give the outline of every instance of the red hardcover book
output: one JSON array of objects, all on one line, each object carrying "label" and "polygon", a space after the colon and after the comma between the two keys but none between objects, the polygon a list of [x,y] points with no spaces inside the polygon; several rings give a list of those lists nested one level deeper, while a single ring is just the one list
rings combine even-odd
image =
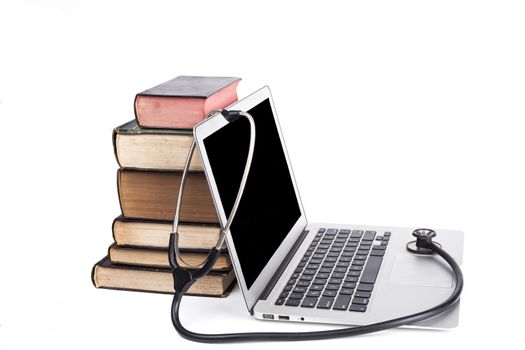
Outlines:
[{"label": "red hardcover book", "polygon": [[203,120],[207,113],[214,109],[222,109],[237,101],[237,88],[240,78],[230,77],[180,76],[136,95],[135,100],[135,114],[137,122],[141,127],[154,128],[166,128],[191,129],[198,123]]}]

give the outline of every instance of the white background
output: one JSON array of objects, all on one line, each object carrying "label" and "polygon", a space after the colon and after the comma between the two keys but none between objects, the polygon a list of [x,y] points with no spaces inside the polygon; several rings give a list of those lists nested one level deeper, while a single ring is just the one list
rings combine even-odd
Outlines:
[{"label": "white background", "polygon": [[[244,78],[239,87],[240,98],[266,84],[271,87],[309,221],[459,229],[466,233],[464,267],[466,279],[459,328],[446,332],[395,330],[353,339],[287,345],[299,348],[337,347],[407,349],[439,349],[482,346],[519,347],[524,308],[523,293],[525,167],[524,162],[525,25],[522,1],[387,1],[333,2],[165,1],[5,1],[0,1],[0,144],[2,168],[0,174],[0,349],[75,348],[177,349],[206,347],[182,340],[172,328],[169,315],[170,296],[94,289],[90,279],[91,268],[111,243],[111,221],[119,212],[116,188],[116,165],[111,144],[112,128],[131,119],[134,94],[178,75],[232,75]],[[209,332],[260,330],[314,330],[323,326],[259,322],[249,317],[237,288],[227,299],[186,298],[182,317],[188,328]],[[268,344],[253,344],[254,349],[268,349]]]}]

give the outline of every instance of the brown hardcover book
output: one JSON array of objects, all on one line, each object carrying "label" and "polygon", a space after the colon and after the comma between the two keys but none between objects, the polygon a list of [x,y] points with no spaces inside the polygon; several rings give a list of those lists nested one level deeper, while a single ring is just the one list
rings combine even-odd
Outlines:
[{"label": "brown hardcover book", "polygon": [[[98,288],[163,293],[174,293],[174,284],[171,269],[134,266],[118,264],[112,263],[108,257],[106,257],[94,265],[92,272],[92,283]],[[188,291],[187,295],[213,296],[220,297],[227,296],[232,288],[235,277],[234,270],[226,272],[211,271],[208,275],[200,279],[193,284]]]},{"label": "brown hardcover book", "polygon": [[162,128],[185,128],[190,129],[204,118],[208,112],[214,109],[222,109],[237,101],[237,93],[236,88],[241,78],[228,77],[185,76],[180,76],[137,94],[135,100],[135,114],[137,122],[141,127]]},{"label": "brown hardcover book", "polygon": [[[139,218],[163,220],[172,220],[175,214],[175,210],[182,172],[164,172],[142,171],[119,169],[118,174],[118,190],[121,209],[124,216],[134,218]],[[180,217],[181,222],[218,223],[218,219],[206,178],[204,173],[188,173]]]},{"label": "brown hardcover book", "polygon": [[[119,264],[156,267],[169,268],[168,250],[122,247],[121,247],[114,244],[109,247],[108,256],[113,263]],[[185,261],[180,261],[181,267],[190,268],[190,265],[196,266],[207,259],[208,254],[207,252],[185,251],[181,251],[181,258]],[[212,270],[219,271],[229,271],[232,267],[231,261],[228,254],[224,253],[219,256]],[[185,265],[186,261],[189,265]]]},{"label": "brown hardcover book", "polygon": [[[115,156],[120,167],[129,168],[151,170],[183,170],[189,149],[193,140],[192,130],[176,129],[160,129],[142,128],[138,126],[135,119],[114,129],[113,134],[113,140]],[[198,152],[196,152],[190,166],[190,171],[203,171],[203,166],[202,161]]]},{"label": "brown hardcover book", "polygon": [[[150,220],[127,218],[123,216],[118,216],[113,223],[113,237],[117,245],[122,246],[157,248],[168,248],[170,234],[172,230],[172,221],[166,221]],[[203,250],[207,251],[216,245],[220,232],[220,227],[216,224],[204,224],[180,223],[178,227],[179,235],[179,245],[182,249]]]}]

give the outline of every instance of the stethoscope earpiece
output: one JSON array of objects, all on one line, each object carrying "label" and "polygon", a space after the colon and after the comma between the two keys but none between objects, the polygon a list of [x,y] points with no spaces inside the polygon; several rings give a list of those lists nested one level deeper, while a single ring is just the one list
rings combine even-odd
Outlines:
[{"label": "stethoscope earpiece", "polygon": [[406,246],[408,251],[412,253],[423,255],[430,255],[434,254],[433,250],[429,248],[429,244],[430,245],[434,244],[441,248],[441,245],[438,243],[433,241],[432,239],[437,236],[436,232],[433,230],[424,228],[420,228],[413,231],[412,235],[417,238],[415,239],[417,240],[409,242]]}]

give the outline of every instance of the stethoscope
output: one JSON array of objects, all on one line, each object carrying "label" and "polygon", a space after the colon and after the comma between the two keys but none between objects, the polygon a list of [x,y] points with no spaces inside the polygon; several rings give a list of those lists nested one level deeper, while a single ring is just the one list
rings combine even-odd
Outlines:
[{"label": "stethoscope", "polygon": [[[225,235],[229,230],[234,218],[244,191],[252,161],[255,144],[255,124],[251,115],[247,112],[222,110],[214,110],[207,114],[206,119],[219,113],[230,123],[242,117],[246,118],[250,125],[250,139],[248,156],[235,201],[230,214],[226,222],[221,228],[219,238],[216,244],[210,251],[206,259],[198,265],[191,265],[184,261],[179,251],[179,238],[178,227],[185,183],[196,145],[195,138],[190,147],[183,172],[177,202],[172,231],[169,242],[169,264],[173,271],[174,285],[175,291],[171,311],[172,322],[175,328],[182,337],[192,341],[210,343],[221,343],[253,341],[296,341],[329,339],[366,334],[415,323],[434,317],[450,309],[459,300],[464,282],[461,269],[454,259],[432,239],[437,236],[435,231],[428,229],[417,229],[412,233],[416,239],[407,244],[407,250],[416,254],[428,255],[437,254],[447,262],[454,272],[455,288],[451,295],[443,302],[429,309],[409,315],[381,322],[365,325],[334,330],[310,332],[269,332],[214,334],[204,334],[192,332],[183,326],[179,317],[180,306],[183,296],[195,281],[209,273],[218,258],[225,239]],[[179,262],[191,268],[182,268]]]}]

